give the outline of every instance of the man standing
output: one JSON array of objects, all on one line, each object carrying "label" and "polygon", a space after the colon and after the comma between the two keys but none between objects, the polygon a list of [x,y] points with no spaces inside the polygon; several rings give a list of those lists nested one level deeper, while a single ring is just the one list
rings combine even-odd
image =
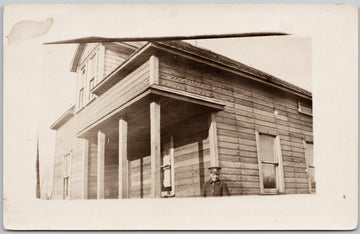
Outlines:
[{"label": "man standing", "polygon": [[219,172],[221,168],[219,167],[211,167],[209,168],[210,172],[210,180],[205,183],[203,187],[202,193],[203,197],[207,197],[224,196],[230,196],[230,194],[227,186],[226,183],[223,182],[219,180]]}]

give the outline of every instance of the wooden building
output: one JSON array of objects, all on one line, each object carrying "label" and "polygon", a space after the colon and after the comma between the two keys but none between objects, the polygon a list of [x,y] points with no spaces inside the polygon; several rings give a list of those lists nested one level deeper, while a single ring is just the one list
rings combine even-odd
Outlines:
[{"label": "wooden building", "polygon": [[199,48],[182,41],[118,42],[79,44],[71,65],[71,71],[77,73],[76,104],[66,111],[51,127],[56,133],[56,142],[52,199],[156,198],[165,197],[193,197],[200,196],[203,184],[208,180],[208,167],[221,166],[220,179],[226,182],[232,195],[257,194],[298,194],[315,192],[313,147],[312,93],[238,62],[207,50]]}]

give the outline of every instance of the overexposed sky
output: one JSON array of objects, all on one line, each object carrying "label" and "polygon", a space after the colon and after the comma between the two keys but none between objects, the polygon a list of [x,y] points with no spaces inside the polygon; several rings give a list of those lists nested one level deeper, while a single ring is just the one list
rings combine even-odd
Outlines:
[{"label": "overexposed sky", "polygon": [[226,56],[250,66],[270,74],[310,91],[312,90],[311,73],[312,56],[311,45],[311,38],[307,37],[291,36],[276,36],[272,37],[259,37],[216,39],[198,40],[198,46],[210,49],[213,51]]}]

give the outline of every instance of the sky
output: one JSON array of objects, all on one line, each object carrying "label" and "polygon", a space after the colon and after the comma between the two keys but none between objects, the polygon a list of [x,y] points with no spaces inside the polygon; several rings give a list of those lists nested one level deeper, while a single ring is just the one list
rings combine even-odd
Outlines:
[{"label": "sky", "polygon": [[[275,36],[273,37],[229,38],[223,39],[203,39],[189,42],[200,47],[208,49],[263,71],[308,90],[311,91],[311,39],[307,37],[285,36]],[[75,101],[76,74],[70,71],[70,66],[77,44],[67,44],[65,45],[42,45],[43,63],[43,72],[41,84],[41,94],[40,105],[48,111],[40,113],[39,133],[40,137],[41,176],[43,188],[51,188],[53,169],[53,161],[55,149],[55,131],[48,129]]]}]

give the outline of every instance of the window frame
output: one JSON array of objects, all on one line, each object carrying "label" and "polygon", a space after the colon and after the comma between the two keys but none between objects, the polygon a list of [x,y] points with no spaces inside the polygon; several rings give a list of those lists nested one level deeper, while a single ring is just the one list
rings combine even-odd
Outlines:
[{"label": "window frame", "polygon": [[[314,161],[313,161],[313,165],[309,165],[307,158],[306,152],[307,146],[308,144],[312,144],[314,147],[314,143],[313,140],[307,139],[303,139],[304,152],[306,168],[308,184],[309,193],[315,193],[316,191],[316,185],[315,174],[315,170]],[[314,176],[315,188],[312,188],[312,184],[310,172],[309,168],[313,168],[314,170]],[[314,153],[312,156],[312,160],[315,160],[314,159]]]},{"label": "window frame", "polygon": [[[255,131],[256,139],[257,154],[258,162],[259,175],[260,187],[260,194],[266,195],[267,194],[284,194],[285,192],[285,184],[284,179],[283,162],[282,158],[281,147],[280,136],[277,134],[270,133],[267,131],[261,131],[257,130]],[[262,157],[260,153],[260,135],[266,135],[271,136],[274,138],[273,147],[274,156],[276,157],[277,161],[278,162],[271,162],[263,160],[262,161]],[[276,168],[276,188],[264,188],[263,168],[262,167],[263,164],[271,164],[276,165],[275,170]]]},{"label": "window frame", "polygon": [[[173,137],[171,134],[169,145],[169,164],[164,165],[166,164],[161,165],[161,172],[163,177],[166,169],[170,169],[170,176],[171,190],[169,191],[161,191],[161,197],[174,197],[175,195],[175,177],[174,158],[174,144]],[[161,187],[163,186],[163,178],[162,182]],[[162,155],[162,160],[164,156],[165,155]],[[165,145],[161,146],[164,147],[164,146]]]},{"label": "window frame", "polygon": [[[89,101],[92,101],[95,97],[94,93],[93,95],[91,91],[95,86],[95,80],[96,78],[94,77],[90,79],[89,82],[89,98],[88,96]],[[93,85],[90,84],[94,83],[93,84]]]},{"label": "window frame", "polygon": [[[308,105],[300,101],[298,101],[298,112],[309,116],[313,116],[313,110],[312,105]],[[311,113],[309,113],[303,110],[302,106],[307,107],[311,109]]]},{"label": "window frame", "polygon": [[63,156],[63,174],[62,178],[63,184],[63,199],[70,199],[71,197],[71,164],[72,154],[71,152]]},{"label": "window frame", "polygon": [[[99,49],[100,48],[96,47],[93,52],[90,53],[89,56],[86,61],[88,69],[88,77],[87,82],[86,84],[88,89],[87,102],[91,102],[95,97],[95,95],[91,93],[92,88],[94,88],[98,79],[99,67],[98,65],[99,61]],[[93,87],[91,87],[91,81],[93,81]],[[92,71],[93,67],[94,66],[94,71]]]},{"label": "window frame", "polygon": [[85,92],[84,87],[83,87],[79,89],[78,104],[78,110],[81,110],[85,105],[84,98],[85,94],[84,94]]},{"label": "window frame", "polygon": [[[80,112],[83,109],[93,101],[97,96],[91,92],[92,88],[90,88],[90,80],[94,79],[93,89],[97,84],[103,78],[103,74],[104,58],[105,54],[104,49],[105,48],[100,42],[98,44],[92,47],[90,52],[82,59],[78,67],[77,94],[77,101],[76,99],[77,106],[76,113]],[[79,105],[79,93],[82,88],[83,90],[83,99],[82,106]],[[94,63],[94,70],[92,75],[92,67]],[[83,69],[85,72],[85,74],[82,74]]]}]

